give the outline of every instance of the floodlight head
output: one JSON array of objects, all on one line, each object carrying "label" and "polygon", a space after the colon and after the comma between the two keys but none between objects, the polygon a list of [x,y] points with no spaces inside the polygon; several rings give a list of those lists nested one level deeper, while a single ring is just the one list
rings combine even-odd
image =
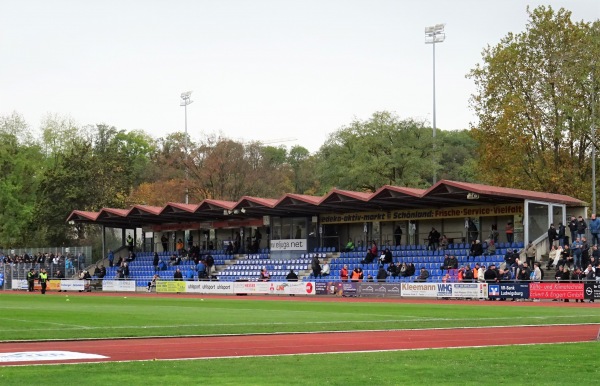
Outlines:
[{"label": "floodlight head", "polygon": [[241,211],[241,213],[246,213],[246,212],[245,208],[242,208]]},{"label": "floodlight head", "polygon": [[228,210],[224,209],[226,210],[223,210],[223,215],[228,215],[228,213],[229,215]]},{"label": "floodlight head", "polygon": [[425,28],[425,43],[427,44],[442,43],[445,39],[445,34],[444,32],[445,24],[436,24],[436,25]]},{"label": "floodlight head", "polygon": [[188,92],[183,92],[181,95],[181,99],[188,100],[191,96],[192,91],[186,91]]}]

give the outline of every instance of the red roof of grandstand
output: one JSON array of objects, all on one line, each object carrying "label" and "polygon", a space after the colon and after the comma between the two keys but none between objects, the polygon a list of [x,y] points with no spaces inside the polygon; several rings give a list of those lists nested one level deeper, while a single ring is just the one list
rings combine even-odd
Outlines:
[{"label": "red roof of grandstand", "polygon": [[243,196],[238,202],[210,199],[204,199],[201,204],[189,204],[169,202],[163,207],[136,205],[129,209],[104,208],[98,212],[73,210],[66,221],[85,222],[118,225],[126,225],[197,220],[218,220],[254,218],[266,215],[287,216],[349,211],[399,209],[480,205],[491,205],[521,202],[526,199],[565,204],[569,206],[587,206],[583,201],[564,195],[445,180],[442,180],[427,190],[386,185],[372,193],[333,189],[323,197],[289,193],[278,199]]}]

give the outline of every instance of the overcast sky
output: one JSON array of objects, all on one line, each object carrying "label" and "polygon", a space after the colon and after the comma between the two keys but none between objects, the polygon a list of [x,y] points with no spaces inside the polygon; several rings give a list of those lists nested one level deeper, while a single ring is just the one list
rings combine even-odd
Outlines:
[{"label": "overcast sky", "polygon": [[437,89],[437,127],[446,130],[465,129],[474,119],[467,102],[475,87],[464,75],[481,60],[481,50],[488,44],[494,45],[509,32],[523,32],[527,20],[526,7],[544,4],[571,9],[574,19],[589,21],[600,18],[600,1],[444,0],[417,1],[365,0],[187,0],[38,0],[1,0],[0,11],[0,116],[17,111],[36,130],[48,112],[71,116],[80,125],[104,123],[128,130],[142,129],[157,138],[184,129],[184,110],[179,105],[181,92],[193,90],[192,103],[188,108],[188,129],[193,138],[215,131],[233,139],[271,141],[292,138],[296,140],[278,143],[289,146],[299,144],[315,152],[332,132],[356,119],[367,119],[374,111],[394,111],[401,117],[432,121],[432,45],[424,45],[424,26],[446,23],[446,42],[436,45]]}]

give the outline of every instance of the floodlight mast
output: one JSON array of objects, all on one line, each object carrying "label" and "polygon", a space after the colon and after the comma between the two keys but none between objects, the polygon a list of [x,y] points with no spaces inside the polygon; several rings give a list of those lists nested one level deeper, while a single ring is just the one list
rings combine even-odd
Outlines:
[{"label": "floodlight mast", "polygon": [[180,106],[184,107],[185,121],[185,179],[186,183],[185,192],[185,203],[188,204],[189,202],[189,171],[187,163],[188,159],[188,141],[187,118],[187,106],[194,102],[190,99],[191,97],[192,91],[189,91],[181,93],[181,97],[182,101],[180,102]]},{"label": "floodlight mast", "polygon": [[436,43],[442,43],[445,39],[445,31],[444,33],[445,24],[436,24],[436,25],[425,28],[425,44],[432,44],[433,48],[433,129],[432,133],[433,143],[433,151],[432,155],[433,167],[433,184],[437,183],[436,170],[435,154],[436,142],[436,84],[435,61],[435,47]]}]

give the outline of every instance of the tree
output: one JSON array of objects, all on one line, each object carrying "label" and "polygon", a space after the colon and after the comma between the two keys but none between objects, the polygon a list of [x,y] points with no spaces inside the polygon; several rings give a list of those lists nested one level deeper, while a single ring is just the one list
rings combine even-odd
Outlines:
[{"label": "tree", "polygon": [[356,120],[349,125],[333,133],[318,152],[318,167],[322,189],[334,187],[357,190],[374,191],[384,184],[418,187],[426,187],[432,175],[431,153],[432,149],[432,131],[421,123],[410,119],[401,120],[390,112],[377,112],[367,121]]},{"label": "tree", "polygon": [[479,122],[472,125],[472,136],[478,143],[478,176],[487,183],[518,188],[554,192],[589,199],[591,170],[590,159],[591,143],[590,130],[592,123],[592,95],[597,91],[600,78],[599,68],[594,63],[600,55],[599,23],[572,22],[569,10],[561,9],[555,12],[551,7],[540,6],[529,12],[529,21],[525,32],[516,34],[510,33],[495,46],[487,46],[483,52],[483,63],[476,66],[467,76],[475,81],[476,91],[470,100]]}]

